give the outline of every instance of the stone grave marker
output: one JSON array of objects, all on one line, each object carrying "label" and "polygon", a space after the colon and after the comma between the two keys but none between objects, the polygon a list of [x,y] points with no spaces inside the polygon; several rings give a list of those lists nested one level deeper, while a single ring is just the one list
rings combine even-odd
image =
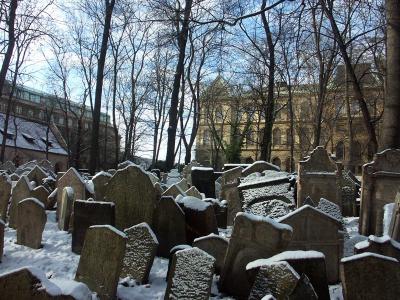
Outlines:
[{"label": "stone grave marker", "polygon": [[206,252],[215,258],[216,262],[215,263],[215,270],[216,274],[220,274],[223,267],[225,257],[229,243],[228,239],[214,234],[210,234],[210,235],[202,237],[195,239],[193,243],[193,247],[196,247]]},{"label": "stone grave marker", "polygon": [[388,236],[378,237],[371,235],[367,240],[360,242],[355,245],[354,250],[355,254],[359,254],[367,252],[377,253],[378,254],[395,258],[400,261],[400,243],[392,239]]},{"label": "stone grave marker", "polygon": [[29,198],[31,194],[32,188],[29,182],[29,180],[27,176],[21,176],[20,180],[17,183],[12,189],[12,193],[11,202],[9,209],[9,222],[8,226],[15,229],[17,228],[18,220],[18,203],[24,199]]},{"label": "stone grave marker", "polygon": [[31,191],[31,195],[32,197],[37,199],[45,205],[45,208],[49,207],[48,206],[48,202],[47,204],[48,198],[50,193],[49,192],[44,186],[40,185],[36,187]]},{"label": "stone grave marker", "polygon": [[4,221],[0,219],[0,261],[1,263],[4,249],[4,235],[5,223]]},{"label": "stone grave marker", "polygon": [[106,184],[108,183],[112,176],[110,173],[104,172],[98,172],[92,179],[92,181],[94,185],[94,189],[95,197],[96,201],[103,201],[106,190]]},{"label": "stone grave marker", "polygon": [[243,169],[242,174],[243,177],[245,177],[251,174],[256,172],[261,173],[266,170],[279,171],[280,171],[280,168],[277,166],[272,164],[265,161],[257,161],[255,162]]},{"label": "stone grave marker", "polygon": [[202,199],[202,195],[201,194],[197,189],[195,186],[190,187],[187,191],[186,189],[185,194],[188,196],[192,196],[197,198]]},{"label": "stone grave marker", "polygon": [[197,167],[192,167],[191,174],[192,185],[196,187],[199,192],[205,194],[206,198],[215,198],[215,185],[214,172],[213,168]]},{"label": "stone grave marker", "polygon": [[162,193],[162,196],[170,196],[174,198],[175,199],[178,195],[186,196],[185,192],[177,185],[175,184],[173,184]]},{"label": "stone grave marker", "polygon": [[64,231],[68,231],[70,222],[71,215],[73,211],[74,202],[76,198],[75,197],[74,189],[71,187],[66,186],[68,187],[64,187],[62,191],[61,206],[59,210],[60,213],[58,221],[58,225],[59,229]]},{"label": "stone grave marker", "polygon": [[4,174],[1,174],[0,177],[0,219],[6,221],[7,211],[11,193],[12,184],[10,179],[8,175]]},{"label": "stone grave marker", "polygon": [[56,187],[49,195],[47,199],[47,205],[46,209],[54,209],[54,207],[57,202],[57,194],[58,190]]}]

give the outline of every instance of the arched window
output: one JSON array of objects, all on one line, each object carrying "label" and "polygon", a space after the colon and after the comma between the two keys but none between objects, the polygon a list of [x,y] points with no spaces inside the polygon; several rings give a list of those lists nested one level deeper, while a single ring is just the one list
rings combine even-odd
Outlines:
[{"label": "arched window", "polygon": [[273,143],[274,147],[276,145],[281,145],[281,130],[279,128],[275,128],[273,131]]},{"label": "arched window", "polygon": [[344,159],[344,145],[342,141],[339,141],[336,146],[336,159],[339,161]]},{"label": "arched window", "polygon": [[275,165],[279,167],[281,167],[281,159],[280,161],[279,157],[275,157],[274,159],[273,157],[272,163]]}]

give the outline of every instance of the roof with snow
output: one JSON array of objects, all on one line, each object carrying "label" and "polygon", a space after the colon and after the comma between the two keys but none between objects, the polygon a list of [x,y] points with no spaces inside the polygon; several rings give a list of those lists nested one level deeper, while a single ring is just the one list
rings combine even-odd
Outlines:
[{"label": "roof with snow", "polygon": [[[47,140],[46,137],[47,125],[31,121],[18,117],[10,116],[8,123],[6,146],[13,147],[15,142],[18,149],[19,148],[42,152],[46,152],[46,145],[48,140],[49,153],[52,153],[62,155],[67,155],[66,150],[62,147],[54,134],[50,129]],[[2,140],[3,134],[3,129],[5,118],[5,114],[0,112],[0,137]]]}]

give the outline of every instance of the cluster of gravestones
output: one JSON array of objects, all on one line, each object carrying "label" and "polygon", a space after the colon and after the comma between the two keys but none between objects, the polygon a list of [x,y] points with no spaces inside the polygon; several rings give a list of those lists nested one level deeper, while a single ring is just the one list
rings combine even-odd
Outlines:
[{"label": "cluster of gravestones", "polygon": [[[32,248],[39,248],[46,219],[45,209],[56,209],[59,229],[72,233],[72,251],[81,254],[75,280],[84,283],[103,299],[115,299],[119,277],[129,277],[142,284],[147,282],[155,255],[169,259],[165,299],[209,299],[214,274],[219,275],[218,284],[220,292],[242,299],[329,299],[329,284],[342,283],[345,299],[395,299],[400,289],[400,244],[396,241],[400,235],[400,194],[396,195],[400,181],[400,150],[386,150],[377,154],[374,161],[364,166],[361,187],[361,201],[357,200],[360,183],[350,172],[345,174],[340,165],[334,162],[323,147],[318,147],[299,165],[297,177],[279,170],[276,166],[262,161],[249,165],[226,165],[223,172],[216,172],[211,168],[202,167],[195,163],[185,166],[182,176],[175,170],[166,175],[157,170],[150,173],[130,162],[121,163],[116,171],[100,172],[88,180],[72,168],[65,173],[57,174],[56,180],[52,180],[51,170],[36,165],[19,174],[7,169],[2,174],[0,185],[0,211],[3,221],[8,220],[9,226],[17,229],[17,242]],[[344,231],[342,216],[353,216],[360,213],[360,233],[372,236],[355,246],[355,255],[343,258]],[[0,296],[11,278],[22,278],[32,284],[31,292],[40,278],[28,269],[23,269],[0,276]],[[218,229],[233,225],[231,237],[220,236]],[[0,222],[0,244],[3,243],[4,222]],[[47,191],[46,197],[35,191],[38,187]],[[18,179],[12,190],[13,180]]]}]

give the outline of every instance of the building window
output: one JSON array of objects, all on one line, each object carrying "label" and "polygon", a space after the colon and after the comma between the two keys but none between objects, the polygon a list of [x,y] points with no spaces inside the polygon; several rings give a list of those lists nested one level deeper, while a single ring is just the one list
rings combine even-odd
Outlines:
[{"label": "building window", "polygon": [[84,128],[87,129],[89,129],[89,123],[85,122],[84,124]]},{"label": "building window", "polygon": [[32,118],[34,114],[32,110],[28,110],[27,113],[28,117]]},{"label": "building window", "polygon": [[273,131],[273,143],[274,147],[276,145],[281,145],[281,130],[279,128],[275,128]]},{"label": "building window", "polygon": [[16,108],[15,109],[17,114],[22,114],[22,107],[20,106],[16,106]]},{"label": "building window", "polygon": [[64,118],[62,117],[60,117],[58,121],[58,122],[60,125],[64,125]]}]

